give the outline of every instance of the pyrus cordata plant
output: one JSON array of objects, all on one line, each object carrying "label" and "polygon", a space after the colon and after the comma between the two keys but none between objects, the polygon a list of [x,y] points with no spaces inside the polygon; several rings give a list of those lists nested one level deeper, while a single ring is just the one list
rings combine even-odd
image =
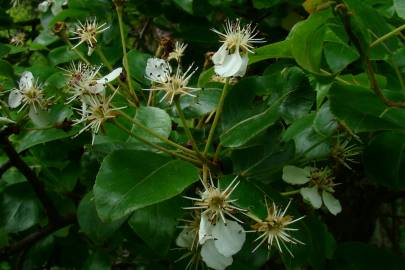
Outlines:
[{"label": "pyrus cordata plant", "polygon": [[405,4],[400,1],[322,1],[244,1],[190,1],[58,0],[36,1],[1,1],[0,58],[0,269],[380,269],[401,269],[405,267],[404,254],[405,100],[405,55],[404,42]]}]

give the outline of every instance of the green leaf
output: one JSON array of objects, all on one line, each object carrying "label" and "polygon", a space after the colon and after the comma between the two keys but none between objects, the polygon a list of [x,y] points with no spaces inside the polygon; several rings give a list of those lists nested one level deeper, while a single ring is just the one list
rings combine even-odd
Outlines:
[{"label": "green leaf", "polygon": [[190,14],[193,14],[193,0],[173,0],[179,7],[185,11]]},{"label": "green leaf", "polygon": [[128,63],[130,71],[131,76],[136,80],[137,80],[145,84],[149,84],[149,82],[144,76],[147,60],[151,57],[153,57],[151,55],[134,50],[132,50],[128,52]]},{"label": "green leaf", "polygon": [[385,132],[376,136],[365,149],[363,159],[364,157],[364,164],[367,177],[371,180],[379,184],[397,189],[405,189],[405,134],[397,132]]},{"label": "green leaf", "polygon": [[184,212],[182,208],[182,200],[177,197],[156,204],[136,210],[128,222],[131,227],[145,242],[151,249],[161,256],[163,256],[167,254],[176,231],[176,227],[178,223],[178,219],[182,216]]},{"label": "green leaf", "polygon": [[346,68],[349,64],[353,62],[359,58],[359,54],[356,50],[343,43],[327,42],[324,45],[324,52],[326,61],[328,65],[333,73],[339,72]]},{"label": "green leaf", "polygon": [[221,144],[227,147],[239,147],[243,145],[256,136],[264,131],[278,120],[279,116],[279,112],[278,108],[281,102],[280,100],[261,113],[247,118],[228,129],[220,136]]},{"label": "green leaf", "polygon": [[[156,107],[152,107],[148,106],[149,107],[140,107],[136,112],[135,120],[136,120],[145,126],[154,131],[160,135],[166,138],[170,136],[172,126],[170,117],[167,112],[161,109]],[[142,137],[151,142],[161,142],[161,140],[152,136],[147,132],[141,129],[134,124],[132,131],[136,134]]]},{"label": "green leaf", "polygon": [[400,18],[405,19],[405,2],[402,0],[394,0],[394,6],[395,10]]},{"label": "green leaf", "polygon": [[98,242],[102,242],[106,240],[112,236],[119,228],[125,220],[124,218],[111,222],[105,222],[101,221],[97,214],[94,201],[94,197],[92,191],[82,198],[77,211],[77,217],[80,228],[80,230],[93,240],[93,241]]},{"label": "green leaf", "polygon": [[306,183],[310,181],[310,167],[301,168],[294,166],[290,165],[283,167],[283,174],[282,179],[286,182],[290,184],[297,185],[301,185]]},{"label": "green leaf", "polygon": [[48,57],[51,63],[56,66],[56,65],[73,61],[79,59],[79,56],[72,50],[67,46],[63,46],[53,49],[49,52]]},{"label": "green leaf", "polygon": [[329,9],[324,11],[316,12],[304,21],[296,24],[291,31],[289,38],[290,40],[290,46],[293,56],[298,64],[305,69],[314,73],[320,73],[320,64],[321,64],[324,36],[326,29],[326,23],[329,18],[331,18],[332,14]]},{"label": "green leaf", "polygon": [[198,169],[185,161],[177,160],[150,152],[131,150],[118,150],[107,156],[103,161],[96,179],[94,191],[96,206],[99,215],[102,220],[116,220],[136,210],[171,198],[179,194],[188,186],[198,179]]},{"label": "green leaf", "polygon": [[71,9],[66,9],[61,12],[50,20],[48,24],[48,28],[52,28],[56,23],[60,21],[64,21],[68,18],[74,19],[78,19],[87,18],[85,17],[89,14],[87,12],[83,10],[70,8]]},{"label": "green leaf", "polygon": [[405,119],[405,112],[403,109],[391,108],[386,105],[369,89],[352,85],[334,84],[330,90],[330,107],[332,112],[338,119],[342,121],[355,132],[376,131],[380,130],[401,129],[405,127],[405,122],[402,120]]},{"label": "green leaf", "polygon": [[17,148],[20,152],[30,148],[36,145],[41,144],[52,141],[58,140],[69,137],[73,136],[77,131],[78,130],[72,130],[68,132],[66,132],[61,129],[51,128],[52,129],[37,130],[33,130],[26,133],[22,138],[18,140],[18,144]]},{"label": "green leaf", "polygon": [[7,232],[12,233],[19,232],[27,229],[38,223],[39,221],[41,209],[38,201],[31,187],[27,182],[24,182],[8,186],[2,193],[0,199],[0,226],[4,228]]},{"label": "green leaf", "polygon": [[290,46],[291,42],[290,40],[285,40],[283,41],[282,41],[270,44],[260,47],[255,50],[255,53],[249,56],[249,64],[254,64],[254,63],[269,59],[278,58],[293,58]]},{"label": "green leaf", "polygon": [[253,6],[258,9],[264,9],[272,7],[280,3],[282,1],[280,0],[253,0]]},{"label": "green leaf", "polygon": [[87,258],[83,269],[86,270],[109,270],[111,269],[111,265],[112,263],[109,254],[100,251],[96,251]]}]

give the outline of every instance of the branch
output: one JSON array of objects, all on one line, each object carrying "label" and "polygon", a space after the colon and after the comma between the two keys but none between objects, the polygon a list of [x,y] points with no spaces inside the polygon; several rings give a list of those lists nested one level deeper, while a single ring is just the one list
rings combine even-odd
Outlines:
[{"label": "branch", "polygon": [[57,222],[51,223],[35,232],[27,236],[21,240],[15,243],[0,249],[0,261],[8,258],[13,255],[23,251],[29,248],[38,241],[58,230],[76,222],[76,218],[75,215],[71,215],[59,219]]},{"label": "branch", "polygon": [[49,223],[56,223],[60,218],[59,214],[56,208],[46,193],[43,186],[41,182],[36,175],[25,162],[21,158],[8,138],[9,134],[16,133],[15,127],[8,127],[0,131],[0,143],[2,146],[3,150],[7,155],[12,166],[18,169],[26,178],[33,188],[38,198],[43,206],[49,220]]},{"label": "branch", "polygon": [[396,108],[405,108],[405,102],[396,102],[386,98],[383,94],[377,82],[375,75],[368,53],[369,48],[365,48],[360,40],[357,36],[352,30],[351,21],[352,13],[348,11],[347,6],[343,4],[338,4],[335,9],[342,21],[345,30],[350,40],[353,44],[359,53],[366,67],[366,71],[370,80],[370,87],[380,99],[382,102],[388,106]]}]

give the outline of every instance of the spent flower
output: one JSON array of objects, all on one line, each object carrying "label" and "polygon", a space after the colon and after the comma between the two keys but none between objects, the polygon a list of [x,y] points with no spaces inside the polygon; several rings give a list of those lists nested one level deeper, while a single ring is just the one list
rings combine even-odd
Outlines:
[{"label": "spent flower", "polygon": [[164,91],[165,93],[159,102],[162,102],[165,98],[171,104],[176,96],[188,95],[194,97],[196,96],[190,93],[194,91],[200,90],[200,88],[196,88],[187,86],[192,76],[196,72],[197,68],[193,69],[193,65],[190,65],[188,69],[184,73],[178,65],[175,72],[172,74],[172,69],[169,63],[163,59],[155,58],[151,58],[147,60],[147,65],[145,71],[145,77],[153,83],[152,88],[143,89],[149,91]]},{"label": "spent flower", "polygon": [[77,36],[70,38],[74,40],[78,39],[80,41],[71,49],[74,49],[83,43],[86,43],[88,47],[88,55],[90,56],[93,52],[96,46],[97,42],[97,34],[99,34],[105,31],[110,27],[105,25],[107,24],[105,23],[99,25],[96,18],[92,18],[94,19],[86,19],[85,23],[83,23],[79,21],[76,25],[76,30],[72,32]]},{"label": "spent flower", "polygon": [[292,231],[297,231],[298,229],[288,227],[292,224],[304,218],[304,216],[295,219],[291,216],[286,214],[291,202],[290,200],[284,210],[278,208],[274,202],[269,206],[266,199],[267,217],[263,220],[251,214],[248,216],[257,222],[252,226],[253,230],[247,232],[255,232],[261,235],[255,239],[255,242],[259,242],[252,252],[255,252],[261,245],[266,244],[269,251],[274,244],[276,244],[279,251],[282,254],[284,247],[292,257],[293,255],[287,244],[305,244],[289,234]]},{"label": "spent flower", "polygon": [[177,61],[179,63],[181,62],[181,58],[184,56],[184,52],[188,45],[181,42],[176,41],[173,51],[169,53],[168,60],[172,60],[173,59]]}]

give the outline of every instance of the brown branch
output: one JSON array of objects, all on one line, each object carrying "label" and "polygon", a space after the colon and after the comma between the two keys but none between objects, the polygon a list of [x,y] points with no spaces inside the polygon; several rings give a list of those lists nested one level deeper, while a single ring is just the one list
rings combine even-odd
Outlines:
[{"label": "brown branch", "polygon": [[370,82],[370,87],[384,104],[391,107],[398,108],[405,108],[405,102],[396,102],[389,99],[384,96],[377,82],[375,74],[368,54],[370,48],[365,48],[364,46],[356,34],[352,31],[351,19],[353,15],[348,9],[345,4],[338,4],[335,8],[335,10],[339,16],[343,24],[345,30],[350,40],[353,44],[359,53],[361,58],[363,61],[365,66],[366,72],[369,78]]},{"label": "brown branch", "polygon": [[50,223],[56,223],[61,218],[55,206],[46,193],[42,184],[35,174],[26,163],[19,155],[10,141],[9,142],[8,136],[13,133],[15,133],[14,127],[8,127],[0,131],[0,144],[2,145],[3,151],[7,154],[10,163],[22,173],[26,178],[33,188],[46,213]]},{"label": "brown branch", "polygon": [[75,215],[72,215],[60,218],[57,222],[50,223],[46,226],[41,228],[37,231],[27,236],[21,240],[15,243],[0,249],[0,261],[6,259],[15,254],[25,251],[38,241],[58,230],[76,222],[76,218]]}]

